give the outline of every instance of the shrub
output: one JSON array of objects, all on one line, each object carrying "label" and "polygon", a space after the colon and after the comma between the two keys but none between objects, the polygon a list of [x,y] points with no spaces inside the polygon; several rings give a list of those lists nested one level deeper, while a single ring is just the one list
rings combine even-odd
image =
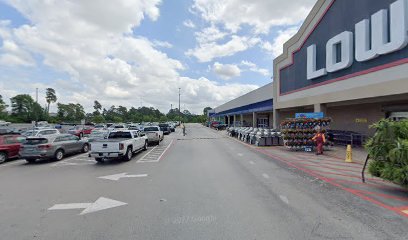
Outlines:
[{"label": "shrub", "polygon": [[369,165],[368,169],[371,174],[404,186],[408,186],[408,120],[398,122],[394,122],[389,120],[382,120],[370,127],[377,129],[376,132],[372,138],[368,140],[365,146],[369,154],[370,158],[374,160]]}]

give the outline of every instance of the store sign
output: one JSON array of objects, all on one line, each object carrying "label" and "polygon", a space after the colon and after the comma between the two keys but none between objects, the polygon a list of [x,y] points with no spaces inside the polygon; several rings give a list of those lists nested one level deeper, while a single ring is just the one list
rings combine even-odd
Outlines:
[{"label": "store sign", "polygon": [[355,121],[355,123],[368,123],[368,119],[366,118],[356,118]]},{"label": "store sign", "polygon": [[288,65],[279,66],[279,94],[283,95],[335,82],[397,66],[408,63],[408,0],[328,0],[329,4],[325,10],[325,14],[317,15],[313,22],[317,22],[313,29],[303,34],[307,36],[298,43],[302,46],[290,53]]},{"label": "store sign", "polygon": [[322,118],[324,117],[324,113],[322,112],[315,112],[311,113],[297,113],[295,114],[295,118],[312,118],[317,119]]},{"label": "store sign", "polygon": [[329,39],[326,44],[325,53],[326,58],[325,67],[317,69],[317,55],[316,44],[310,45],[307,49],[307,79],[309,80],[318,78],[322,76],[348,68],[353,65],[354,61],[362,62],[369,61],[382,55],[385,55],[400,50],[406,47],[408,43],[408,0],[399,0],[389,5],[389,10],[383,9],[371,15],[371,19],[364,19],[355,24],[354,33],[350,31],[344,31]]}]

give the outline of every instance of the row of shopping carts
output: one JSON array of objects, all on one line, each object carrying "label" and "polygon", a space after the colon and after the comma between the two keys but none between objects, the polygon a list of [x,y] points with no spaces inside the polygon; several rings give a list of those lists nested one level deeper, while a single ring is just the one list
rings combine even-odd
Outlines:
[{"label": "row of shopping carts", "polygon": [[244,142],[258,146],[274,146],[283,145],[283,140],[280,131],[275,129],[262,128],[244,127],[227,127],[227,132],[230,136],[235,137]]}]

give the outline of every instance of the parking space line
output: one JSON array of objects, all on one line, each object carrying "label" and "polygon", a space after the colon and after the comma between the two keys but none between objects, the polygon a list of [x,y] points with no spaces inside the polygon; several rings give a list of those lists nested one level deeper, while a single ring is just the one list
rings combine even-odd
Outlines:
[{"label": "parking space line", "polygon": [[171,146],[172,146],[174,139],[173,139],[164,151],[160,156],[158,160],[160,161],[163,156],[167,151],[170,147]]},{"label": "parking space line", "polygon": [[156,146],[147,153],[139,160],[136,162],[142,163],[146,163],[159,162],[163,156],[169,148],[173,143],[174,139],[172,139],[170,143],[168,145]]}]

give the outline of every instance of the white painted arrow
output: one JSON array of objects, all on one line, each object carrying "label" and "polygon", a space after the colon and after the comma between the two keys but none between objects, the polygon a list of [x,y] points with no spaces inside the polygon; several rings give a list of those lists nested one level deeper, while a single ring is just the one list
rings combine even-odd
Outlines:
[{"label": "white painted arrow", "polygon": [[128,204],[126,203],[107,198],[101,197],[100,197],[93,203],[76,203],[60,204],[56,204],[47,210],[59,210],[80,209],[85,209],[79,214],[82,215],[103,210],[120,206]]},{"label": "white painted arrow", "polygon": [[141,174],[131,175],[127,175],[127,173],[121,173],[117,174],[105,176],[98,177],[98,178],[110,180],[116,181],[122,178],[131,178],[146,177],[149,175],[145,174]]}]

